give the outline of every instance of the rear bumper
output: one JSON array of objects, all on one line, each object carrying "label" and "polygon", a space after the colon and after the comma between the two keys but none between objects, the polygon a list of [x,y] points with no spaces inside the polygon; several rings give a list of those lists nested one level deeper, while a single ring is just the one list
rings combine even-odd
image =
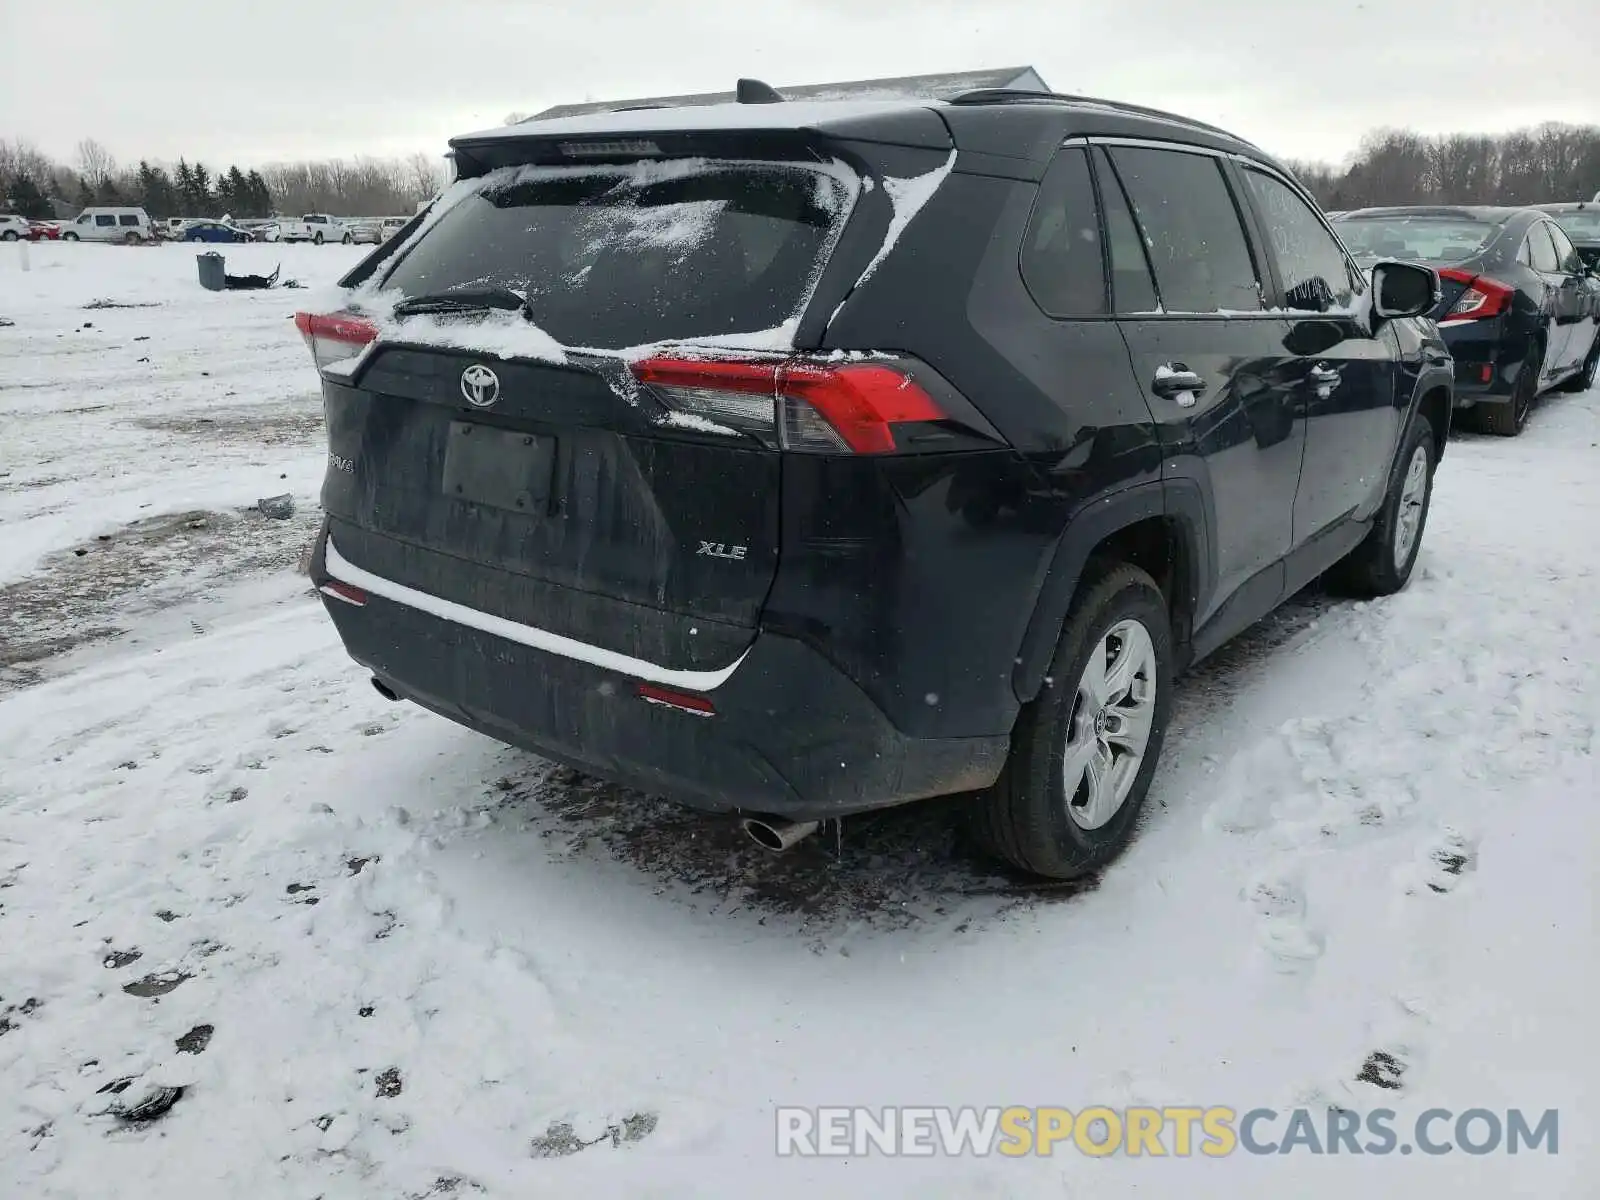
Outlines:
[{"label": "rear bumper", "polygon": [[1454,408],[1470,408],[1482,403],[1509,403],[1528,347],[1527,336],[1513,336],[1506,330],[1503,317],[1486,321],[1448,323],[1440,326],[1442,337],[1453,358],[1455,374]]},{"label": "rear bumper", "polygon": [[[988,786],[997,778],[1010,746],[1006,737],[920,739],[904,736],[857,686],[814,649],[797,639],[760,632],[734,670],[706,694],[716,713],[707,717],[645,701],[638,693],[639,677],[561,653],[548,651],[371,592],[360,607],[324,594],[324,602],[350,655],[396,693],[471,729],[599,777],[708,811],[746,810],[803,819],[834,817]],[[328,570],[326,529],[316,545],[311,574],[319,588],[335,577]]]}]

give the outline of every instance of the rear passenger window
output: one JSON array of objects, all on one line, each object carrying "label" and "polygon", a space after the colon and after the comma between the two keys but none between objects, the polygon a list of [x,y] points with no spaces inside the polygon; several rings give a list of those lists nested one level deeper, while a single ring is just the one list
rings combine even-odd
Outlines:
[{"label": "rear passenger window", "polygon": [[1552,241],[1559,263],[1559,268],[1563,273],[1574,274],[1582,274],[1584,270],[1582,259],[1559,224],[1546,223],[1545,228]]},{"label": "rear passenger window", "polygon": [[115,226],[115,216],[108,214],[97,214],[95,217],[95,224],[100,227],[111,226]]},{"label": "rear passenger window", "polygon": [[140,224],[137,215],[123,214],[118,217],[120,225],[136,227]]},{"label": "rear passenger window", "polygon": [[1146,248],[1121,186],[1105,157],[1103,150],[1098,150],[1096,164],[1111,267],[1113,310],[1120,314],[1150,313],[1159,309],[1159,303],[1150,271]]},{"label": "rear passenger window", "polygon": [[1540,223],[1533,226],[1528,233],[1528,243],[1530,250],[1532,266],[1535,270],[1546,273],[1557,273],[1560,266],[1556,251],[1544,224]]},{"label": "rear passenger window", "polygon": [[1137,147],[1114,147],[1110,154],[1128,195],[1149,252],[1163,309],[1170,312],[1207,313],[1222,311],[1260,311],[1263,307],[1261,288],[1235,204],[1216,160],[1208,155]]},{"label": "rear passenger window", "polygon": [[1248,167],[1242,172],[1275,255],[1288,308],[1325,313],[1330,307],[1348,307],[1355,295],[1350,269],[1342,249],[1309,205],[1284,182]]},{"label": "rear passenger window", "polygon": [[1023,278],[1038,306],[1055,317],[1096,316],[1107,313],[1103,250],[1087,153],[1081,146],[1062,150],[1044,177],[1025,238],[1021,262]]}]

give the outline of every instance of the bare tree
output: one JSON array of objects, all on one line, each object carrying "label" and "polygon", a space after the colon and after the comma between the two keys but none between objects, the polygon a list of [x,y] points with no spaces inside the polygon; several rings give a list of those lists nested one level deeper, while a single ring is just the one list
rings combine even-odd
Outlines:
[{"label": "bare tree", "polygon": [[87,138],[79,142],[77,148],[77,161],[82,176],[89,184],[97,189],[102,188],[111,180],[116,171],[116,161],[107,149],[95,139]]}]

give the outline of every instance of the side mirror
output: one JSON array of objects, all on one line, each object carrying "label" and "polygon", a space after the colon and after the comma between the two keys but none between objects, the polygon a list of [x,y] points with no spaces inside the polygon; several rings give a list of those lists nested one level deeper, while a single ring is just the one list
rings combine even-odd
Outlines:
[{"label": "side mirror", "polygon": [[1421,316],[1431,311],[1440,302],[1442,291],[1439,276],[1433,269],[1413,264],[1394,261],[1384,261],[1376,264],[1371,271],[1374,294],[1374,313],[1380,319]]}]

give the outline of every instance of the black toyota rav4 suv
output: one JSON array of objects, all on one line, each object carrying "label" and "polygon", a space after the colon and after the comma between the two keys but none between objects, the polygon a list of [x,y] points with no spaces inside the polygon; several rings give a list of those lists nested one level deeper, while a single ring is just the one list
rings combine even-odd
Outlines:
[{"label": "black toyota rav4 suv", "polygon": [[1128,841],[1161,751],[1175,676],[1322,574],[1367,597],[1396,592],[1410,577],[1451,415],[1452,367],[1427,313],[1440,297],[1436,272],[1411,264],[1355,265],[1294,177],[1252,145],[1209,126],[1131,106],[1059,96],[984,92],[949,101],[735,103],[527,122],[453,140],[456,183],[344,279],[341,303],[296,317],[321,371],[330,451],[312,576],[348,649],[381,691],[553,760],[706,810],[744,813],[761,839],[783,843],[817,821],[940,795],[969,793],[980,834],[1024,870],[1065,878],[1107,863]]}]

